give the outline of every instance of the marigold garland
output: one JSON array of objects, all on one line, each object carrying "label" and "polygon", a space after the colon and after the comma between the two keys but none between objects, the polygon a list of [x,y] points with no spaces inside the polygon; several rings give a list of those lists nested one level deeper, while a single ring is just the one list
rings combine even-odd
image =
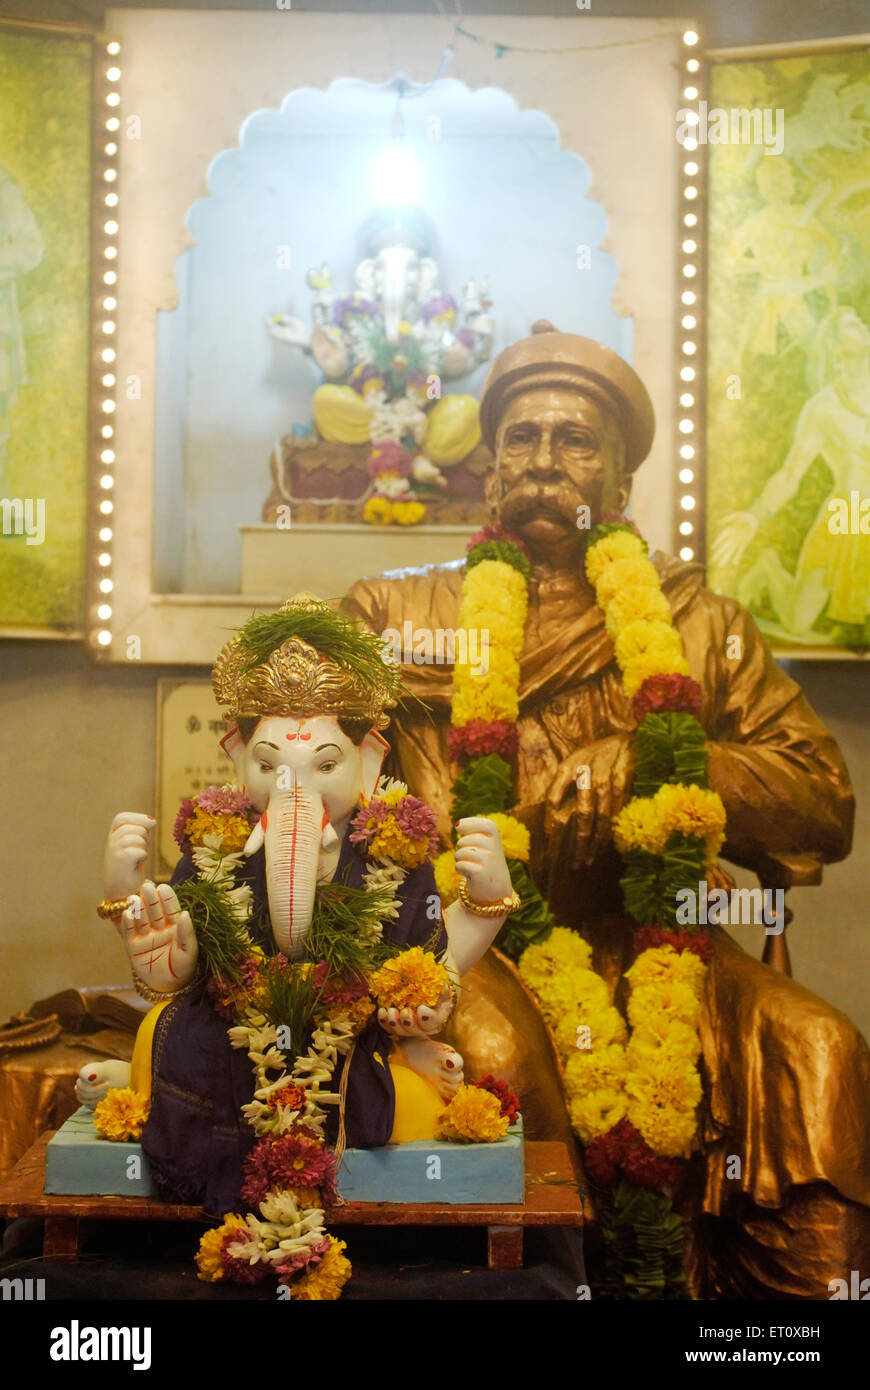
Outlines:
[{"label": "marigold garland", "polygon": [[[696,1111],[700,1098],[698,1018],[711,945],[704,933],[674,930],[674,891],[713,866],[725,836],[725,813],[720,798],[708,788],[706,743],[698,720],[703,694],[691,676],[658,572],[636,527],[619,515],[608,515],[590,536],[585,562],[637,723],[635,783],[645,794],[633,796],[614,821],[614,840],[623,857],[625,905],[638,924],[635,965],[626,973],[630,1034],[602,979],[593,971],[590,946],[576,934],[555,925],[527,875],[521,895],[544,928],[519,957],[519,970],[552,1028],[564,1068],[566,1098],[572,1123],[591,1156],[590,1173],[619,1186],[621,1211],[632,1210],[631,1188],[660,1187],[662,1199],[643,1208],[660,1225],[662,1245],[674,1249],[679,1223],[668,1196],[679,1182],[696,1136]],[[472,537],[460,605],[460,624],[489,624],[489,662],[494,674],[484,695],[466,667],[455,671],[449,751],[465,768],[454,786],[455,797],[478,785],[483,797],[495,795],[491,779],[475,781],[475,760],[497,751],[512,758],[519,700],[515,664],[523,649],[528,569],[515,538],[501,530]],[[643,1296],[660,1281],[652,1269],[635,1274],[623,1269],[624,1296]],[[452,900],[457,880],[449,851],[435,864],[438,889]],[[478,812],[509,823],[508,801]],[[607,1227],[622,1242],[622,1214]],[[684,1277],[663,1283],[684,1297]],[[499,945],[517,942],[503,930]]]}]

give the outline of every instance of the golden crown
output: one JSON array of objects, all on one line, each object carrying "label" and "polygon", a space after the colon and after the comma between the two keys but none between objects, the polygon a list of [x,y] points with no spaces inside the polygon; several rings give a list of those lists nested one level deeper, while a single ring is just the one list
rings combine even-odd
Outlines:
[{"label": "golden crown", "polygon": [[310,717],[322,713],[369,719],[380,730],[390,724],[386,710],[394,706],[403,688],[399,671],[384,660],[385,646],[381,639],[364,630],[311,594],[301,593],[284,603],[276,614],[251,619],[224,647],[211,671],[214,694],[229,718],[301,715]]}]

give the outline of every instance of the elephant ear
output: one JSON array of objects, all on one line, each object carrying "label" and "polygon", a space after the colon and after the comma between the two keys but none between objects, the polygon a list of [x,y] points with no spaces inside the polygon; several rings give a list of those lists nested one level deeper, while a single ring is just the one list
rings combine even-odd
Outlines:
[{"label": "elephant ear", "polygon": [[376,730],[372,728],[360,744],[360,750],[362,766],[363,793],[368,800],[373,796],[381,772],[381,768],[385,757],[389,750],[389,745],[386,741]]},{"label": "elephant ear", "polygon": [[242,773],[242,760],[246,745],[237,725],[233,724],[224,737],[219,741],[219,745],[231,759],[239,777]]}]

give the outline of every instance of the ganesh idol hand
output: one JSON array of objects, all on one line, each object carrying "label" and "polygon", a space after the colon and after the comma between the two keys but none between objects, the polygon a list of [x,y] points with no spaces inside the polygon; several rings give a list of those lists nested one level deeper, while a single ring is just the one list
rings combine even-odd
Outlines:
[{"label": "ganesh idol hand", "polygon": [[378,1022],[387,1034],[395,1038],[426,1038],[438,1033],[444,1026],[452,1010],[453,1004],[452,991],[448,988],[437,1002],[432,1006],[422,1005],[415,1008],[408,1007],[400,1009],[393,1007],[378,1009]]},{"label": "ganesh idol hand", "polygon": [[189,982],[195,974],[198,958],[198,944],[189,913],[181,910],[176,894],[170,884],[155,885],[147,879],[142,885],[140,893],[131,897],[130,905],[122,916],[120,930],[134,973],[147,986],[160,992],[175,992]]},{"label": "ganesh idol hand", "polygon": [[512,893],[512,885],[497,826],[493,821],[483,817],[465,817],[457,822],[458,836],[455,853],[456,871],[466,878],[468,894],[475,903],[489,904]]},{"label": "ganesh idol hand", "polygon": [[104,856],[104,885],[107,899],[118,900],[138,892],[143,882],[144,866],[150,847],[150,837],[156,822],[153,817],[142,813],[130,812],[120,812],[114,818],[111,825]]}]

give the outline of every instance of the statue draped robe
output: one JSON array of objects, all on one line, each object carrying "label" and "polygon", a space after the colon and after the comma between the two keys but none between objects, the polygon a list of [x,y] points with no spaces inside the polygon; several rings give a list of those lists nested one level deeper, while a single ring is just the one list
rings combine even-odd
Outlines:
[{"label": "statue draped robe", "polygon": [[[245,1050],[231,1048],[227,1033],[230,1021],[219,1017],[202,987],[165,1007],[157,1021],[152,1054],[152,1100],[149,1118],[143,1130],[142,1147],[162,1200],[203,1205],[208,1213],[218,1216],[240,1210],[244,1160],[256,1139],[240,1108],[253,1099],[253,1068]],[[374,1019],[358,1038],[350,1063],[345,1112],[347,1147],[374,1147],[386,1143],[393,1129],[395,1091],[388,1061],[392,1042]],[[428,911],[437,892],[430,860],[407,874],[397,893],[398,918],[384,923],[383,937],[400,948],[427,945],[436,926]],[[262,847],[246,860],[235,880],[251,884],[252,898],[252,939],[270,956],[277,952],[266,912],[265,851]],[[361,888],[367,862],[345,835],[333,881]],[[174,869],[173,884],[197,875],[193,860],[186,855]],[[337,1107],[328,1106],[326,1136],[333,1143],[338,1125]],[[443,922],[434,949],[438,955],[447,947]],[[333,1089],[338,1089],[345,1059],[340,1057],[334,1074]]]},{"label": "statue draped robe", "polygon": [[[714,945],[700,1027],[703,1052],[702,1176],[693,1211],[688,1265],[694,1291],[700,1297],[828,1297],[827,1281],[870,1266],[870,1048],[849,1020],[801,985],[749,956],[719,927],[709,928]],[[702,588],[700,567],[657,555],[656,562],[693,677],[704,691],[700,721],[708,736],[710,785],[721,795],[728,816],[724,858],[770,877],[771,868],[785,867],[784,883],[809,878],[813,867],[845,857],[851,844],[854,805],[846,768],[835,742],[768,651],[752,618],[736,602]],[[614,739],[618,790],[607,817],[612,818],[630,794],[631,745],[636,726],[600,611],[592,597],[581,614],[576,581],[532,578],[519,690],[517,803],[512,812],[531,830],[531,874],[559,922],[577,930],[593,945],[593,962],[621,1006],[620,976],[631,963],[633,923],[622,907],[619,858],[610,841],[586,863],[587,828],[580,819],[576,776],[599,740]],[[430,706],[431,716],[410,700],[392,721],[392,771],[440,812],[442,834],[448,833],[451,777],[447,740],[452,692],[452,666],[404,664],[402,670],[411,693]],[[378,635],[391,628],[457,629],[464,564],[460,561],[358,581],[340,607]],[[468,1037],[454,1036],[471,1074]]]}]

